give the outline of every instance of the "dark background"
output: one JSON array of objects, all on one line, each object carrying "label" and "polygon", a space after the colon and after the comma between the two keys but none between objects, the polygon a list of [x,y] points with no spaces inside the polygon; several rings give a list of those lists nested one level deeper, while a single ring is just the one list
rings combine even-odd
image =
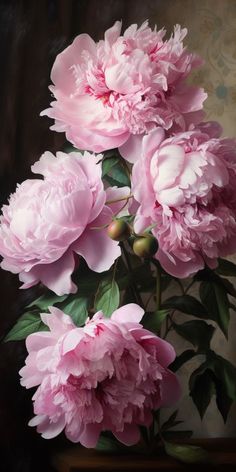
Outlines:
[{"label": "dark background", "polygon": [[[49,127],[52,121],[47,118],[40,118],[39,113],[49,106],[51,97],[48,88],[50,81],[50,70],[57,54],[65,48],[78,33],[87,32],[95,39],[100,39],[106,29],[118,19],[122,19],[125,27],[134,19],[134,11],[142,7],[143,1],[111,0],[0,0],[0,105],[1,115],[0,138],[0,204],[6,203],[10,193],[15,191],[15,186],[30,176],[30,167],[45,150],[56,151],[62,147],[65,141],[65,135],[49,131]],[[41,439],[34,429],[27,426],[28,421],[32,416],[31,393],[20,387],[18,372],[24,362],[26,354],[23,341],[0,344],[0,472],[23,472],[49,470],[48,454],[54,446],[58,447],[65,439],[61,438],[49,442]],[[0,298],[1,302],[0,325],[0,340],[7,333],[21,313],[22,308],[26,301],[35,294],[35,290],[19,291],[18,277],[4,271],[0,271]],[[155,1],[156,6],[161,2]]]}]

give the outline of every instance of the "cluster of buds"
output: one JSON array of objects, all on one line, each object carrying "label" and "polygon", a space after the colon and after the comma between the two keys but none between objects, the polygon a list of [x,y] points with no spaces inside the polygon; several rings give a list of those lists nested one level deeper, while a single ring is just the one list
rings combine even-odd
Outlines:
[{"label": "cluster of buds", "polygon": [[158,249],[158,242],[156,238],[152,234],[147,232],[137,236],[128,222],[121,218],[119,219],[114,219],[109,225],[107,231],[109,237],[113,240],[121,242],[128,240],[132,243],[133,252],[138,256],[144,258],[151,257],[155,255]]}]

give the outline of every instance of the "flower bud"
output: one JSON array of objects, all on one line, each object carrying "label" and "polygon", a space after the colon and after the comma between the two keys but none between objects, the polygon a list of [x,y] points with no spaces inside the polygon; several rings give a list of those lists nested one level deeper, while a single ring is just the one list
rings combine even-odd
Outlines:
[{"label": "flower bud", "polygon": [[121,219],[117,219],[113,221],[112,221],[108,227],[108,228],[107,232],[109,237],[113,240],[118,241],[123,241],[129,238],[131,231],[130,227],[127,222]]},{"label": "flower bud", "polygon": [[157,239],[153,236],[148,234],[147,236],[142,236],[135,239],[133,246],[133,250],[136,255],[140,257],[145,257],[143,258],[154,256],[156,253],[158,249],[158,244]]}]

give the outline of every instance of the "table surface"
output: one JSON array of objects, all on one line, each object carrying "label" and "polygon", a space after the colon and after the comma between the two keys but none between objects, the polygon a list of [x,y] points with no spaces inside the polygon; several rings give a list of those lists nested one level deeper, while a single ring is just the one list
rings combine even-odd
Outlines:
[{"label": "table surface", "polygon": [[91,471],[118,472],[128,472],[132,470],[149,472],[154,470],[158,472],[171,471],[171,472],[189,470],[193,471],[202,468],[203,470],[217,470],[232,471],[236,472],[236,438],[215,438],[213,439],[197,439],[186,441],[184,443],[199,445],[205,448],[209,453],[209,457],[210,461],[208,465],[200,464],[194,465],[190,464],[186,465],[166,455],[161,448],[158,456],[147,456],[136,454],[125,454],[121,455],[115,454],[108,454],[94,450],[82,448],[81,446],[75,446],[60,452],[53,453],[52,464],[57,472],[87,472]]}]

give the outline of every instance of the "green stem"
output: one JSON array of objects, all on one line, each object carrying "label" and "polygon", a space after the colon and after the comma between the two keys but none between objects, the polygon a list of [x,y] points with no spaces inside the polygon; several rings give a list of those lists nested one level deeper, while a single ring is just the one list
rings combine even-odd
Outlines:
[{"label": "green stem", "polygon": [[133,198],[133,194],[130,194],[130,195],[120,198],[106,201],[106,205],[112,204],[115,203],[122,201],[127,201],[131,198]]},{"label": "green stem", "polygon": [[124,257],[128,270],[131,276],[131,289],[133,293],[134,297],[139,305],[143,308],[144,308],[142,299],[134,281],[133,280],[133,272],[131,264],[129,257],[128,251],[127,251],[123,242],[120,242],[120,244]]},{"label": "green stem", "polygon": [[195,280],[193,279],[185,289],[184,291],[184,295],[187,294],[187,293],[194,284],[195,284]]},{"label": "green stem", "polygon": [[165,442],[165,441],[163,437],[162,432],[160,421],[160,410],[159,410],[155,412],[153,412],[153,414],[154,416],[157,424],[159,437],[163,445]]},{"label": "green stem", "polygon": [[181,282],[179,279],[174,279],[175,281],[179,286],[181,291],[181,295],[185,295],[185,291]]}]

